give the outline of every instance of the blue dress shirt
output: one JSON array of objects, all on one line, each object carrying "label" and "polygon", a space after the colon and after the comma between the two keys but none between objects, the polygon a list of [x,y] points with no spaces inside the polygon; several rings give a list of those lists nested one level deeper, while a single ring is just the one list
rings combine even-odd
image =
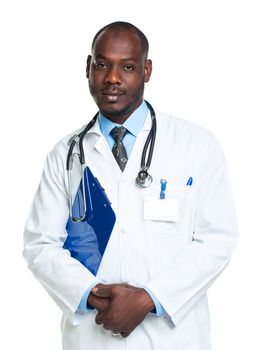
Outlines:
[{"label": "blue dress shirt", "polygon": [[[129,157],[133,146],[137,136],[139,132],[142,128],[146,119],[148,112],[148,107],[144,101],[129,117],[122,126],[126,128],[128,132],[125,136],[123,140],[124,145],[128,156]],[[120,124],[113,123],[112,121],[108,119],[99,112],[99,122],[100,128],[102,133],[106,139],[109,145],[110,149],[112,149],[114,144],[114,140],[110,133],[112,129],[116,126],[120,127]]]},{"label": "blue dress shirt", "polygon": [[[146,119],[148,112],[148,107],[144,101],[129,117],[122,126],[124,126],[128,131],[123,140],[124,145],[129,158],[133,145],[139,132],[142,128]],[[106,139],[111,150],[114,144],[114,140],[110,133],[112,129],[116,126],[120,126],[120,124],[114,123],[99,112],[99,122],[100,128],[102,133]],[[79,309],[84,312],[90,311],[88,310],[92,309],[87,306],[87,299],[89,295],[91,290],[98,282],[89,287],[85,292],[83,296],[79,305]],[[149,295],[152,299],[155,305],[155,312],[157,316],[161,316],[163,312],[163,308],[162,306],[156,297],[148,288],[144,288]]]}]

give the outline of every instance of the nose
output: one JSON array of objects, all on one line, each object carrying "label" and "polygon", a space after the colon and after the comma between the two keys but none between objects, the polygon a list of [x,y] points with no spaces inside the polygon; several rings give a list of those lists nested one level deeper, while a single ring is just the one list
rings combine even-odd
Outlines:
[{"label": "nose", "polygon": [[105,83],[112,84],[122,85],[121,84],[122,80],[120,71],[115,67],[110,67],[112,68],[109,68],[105,77]]}]

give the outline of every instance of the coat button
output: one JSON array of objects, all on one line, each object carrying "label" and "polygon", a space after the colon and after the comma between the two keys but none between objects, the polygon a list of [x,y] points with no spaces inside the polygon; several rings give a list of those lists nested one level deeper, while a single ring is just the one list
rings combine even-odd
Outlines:
[{"label": "coat button", "polygon": [[124,231],[126,230],[122,229],[119,231],[124,234],[126,232]]}]

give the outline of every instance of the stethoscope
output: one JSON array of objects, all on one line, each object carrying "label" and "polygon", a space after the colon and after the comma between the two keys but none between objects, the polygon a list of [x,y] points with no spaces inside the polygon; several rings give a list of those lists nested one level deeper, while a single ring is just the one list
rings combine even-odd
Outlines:
[{"label": "stethoscope", "polygon": [[[71,139],[69,143],[70,145],[67,157],[66,166],[67,171],[68,175],[69,189],[69,205],[70,217],[72,221],[76,223],[84,220],[86,215],[85,181],[84,177],[85,163],[85,157],[83,145],[83,140],[87,132],[93,127],[96,122],[99,113],[98,111],[93,118],[87,125],[79,134],[74,135]],[[153,180],[152,176],[148,173],[151,163],[154,147],[156,136],[156,127],[157,129],[155,111],[149,102],[145,101],[150,111],[152,123],[151,128],[145,143],[142,154],[141,161],[140,170],[137,176],[135,181],[136,185],[140,188],[146,188],[150,186]],[[80,217],[74,217],[72,211],[72,205],[73,201],[72,197],[71,180],[71,174],[74,154],[73,153],[74,148],[77,143],[79,143],[79,159],[81,167],[81,180],[83,208],[84,208],[83,213]]]}]

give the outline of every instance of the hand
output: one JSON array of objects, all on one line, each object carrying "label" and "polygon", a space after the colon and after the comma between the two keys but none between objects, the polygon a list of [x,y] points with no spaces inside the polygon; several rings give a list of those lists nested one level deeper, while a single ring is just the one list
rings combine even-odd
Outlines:
[{"label": "hand", "polygon": [[[107,297],[97,296],[91,292],[90,293],[86,302],[92,307],[97,309],[99,313],[102,313],[103,312],[109,307],[111,299]],[[134,290],[140,289],[136,287],[128,284],[127,283],[115,284],[108,284],[108,285],[100,283],[96,285],[95,288],[102,288],[100,287],[108,288],[112,288],[113,286],[117,286],[127,288]]]},{"label": "hand", "polygon": [[155,307],[154,303],[148,293],[143,289],[128,285],[124,285],[128,288],[123,288],[123,286],[115,285],[110,286],[97,286],[92,289],[92,294],[100,298],[110,300],[107,308],[103,311],[98,313],[96,317],[96,324],[102,324],[105,329],[113,331],[116,333],[120,333],[123,337],[127,337],[144,319],[147,314]]},{"label": "hand", "polygon": [[[103,298],[98,297],[91,292],[90,293],[87,300],[87,304],[88,304],[92,307],[97,309],[99,313],[101,313],[103,312],[109,307],[110,303],[110,299],[101,297]],[[107,285],[101,284],[98,284],[94,287],[99,288]]]}]

